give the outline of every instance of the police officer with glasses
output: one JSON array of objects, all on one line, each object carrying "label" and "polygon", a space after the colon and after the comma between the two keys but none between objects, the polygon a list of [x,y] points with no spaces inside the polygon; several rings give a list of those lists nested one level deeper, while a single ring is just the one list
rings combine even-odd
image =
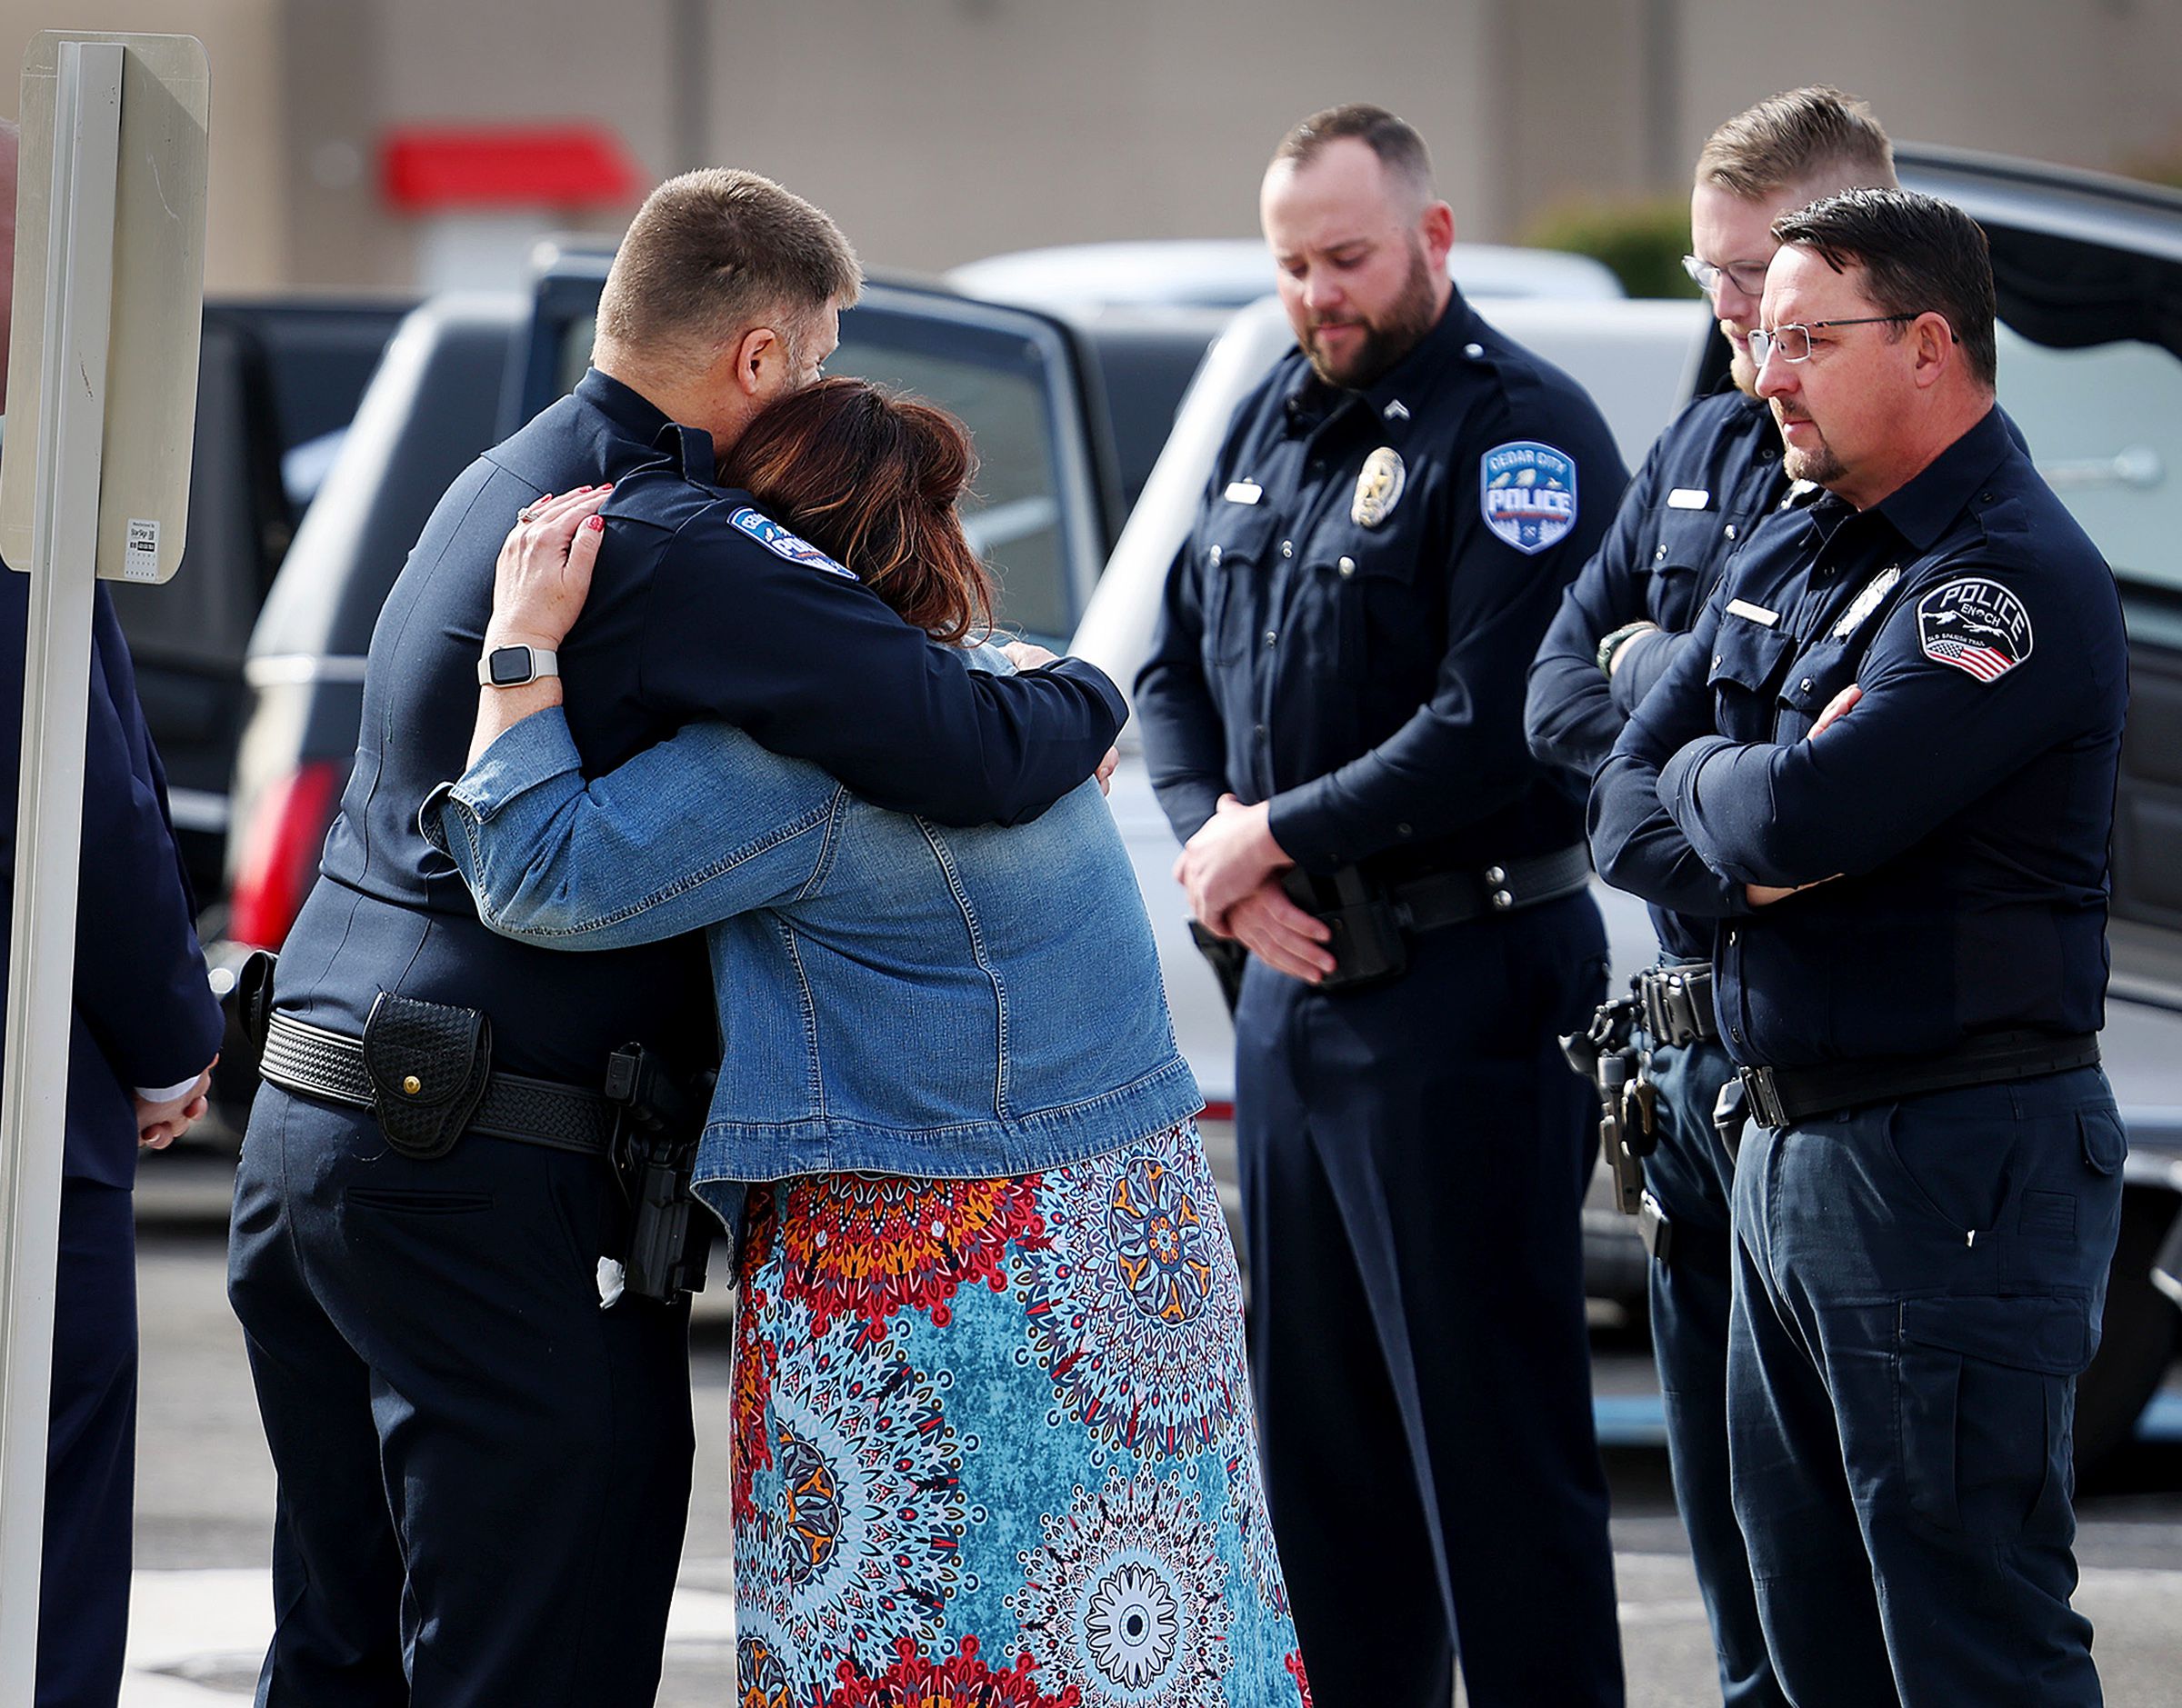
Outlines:
[{"label": "police officer with glasses", "polygon": [[[1693,255],[1684,258],[1730,350],[1729,375],[1717,390],[1691,403],[1660,436],[1625,496],[1605,541],[1566,594],[1532,668],[1525,723],[1534,754],[1590,782],[1636,704],[1688,643],[1688,631],[1727,564],[1760,522],[1790,503],[1779,433],[1757,385],[1747,337],[1756,324],[1777,218],[1838,189],[1894,184],[1890,142],[1867,107],[1834,89],[1813,86],[1774,95],[1722,124],[1699,154],[1691,205]],[[1730,1499],[1725,1373],[1732,1267],[1728,1195],[1734,1164],[1712,1122],[1716,1098],[1735,1068],[1722,1044],[1712,998],[1712,918],[1653,908],[1660,955],[1632,995],[1602,1007],[1592,1034],[1613,1078],[1637,1072],[1616,1113],[1620,1154],[1609,1158],[1649,1250],[1649,1315],[1676,1493],[1707,1611],[1727,1708],[1783,1703],[1759,1625],[1748,1557]]]},{"label": "police officer with glasses", "polygon": [[1825,494],[1760,530],[1602,766],[1591,801],[1592,848],[1606,878],[1666,907],[1716,917],[1715,1004],[1752,1112],[1732,1182],[1737,1272],[1727,1363],[1735,1507],[1748,1543],[1764,1633],[1783,1691],[1801,1708],[2099,1703],[2087,1622],[2073,1609],[2070,1421],[2076,1380],[2094,1353],[2118,1215],[2124,1136],[2097,1054],[2106,980],[2107,849],[2127,691],[2124,631],[2111,572],[2019,448],[1994,401],[1995,294],[1985,235],[1958,208],[1900,191],[1854,190],[1782,218],[1750,355],[1784,439],[1786,471]]}]

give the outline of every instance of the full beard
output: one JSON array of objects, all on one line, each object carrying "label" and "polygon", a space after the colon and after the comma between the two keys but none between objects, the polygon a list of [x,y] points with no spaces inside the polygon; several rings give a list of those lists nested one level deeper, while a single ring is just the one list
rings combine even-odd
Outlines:
[{"label": "full beard", "polygon": [[1303,349],[1315,373],[1327,385],[1348,390],[1365,390],[1380,379],[1420,344],[1435,324],[1433,280],[1421,245],[1412,238],[1410,245],[1410,266],[1401,294],[1380,321],[1346,323],[1360,326],[1363,333],[1355,348],[1346,358],[1335,359],[1322,347],[1315,326],[1304,341]]}]

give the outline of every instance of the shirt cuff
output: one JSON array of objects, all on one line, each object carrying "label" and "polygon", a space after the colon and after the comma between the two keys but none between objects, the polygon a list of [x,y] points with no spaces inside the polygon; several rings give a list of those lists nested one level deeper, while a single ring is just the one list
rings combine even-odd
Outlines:
[{"label": "shirt cuff", "polygon": [[1268,810],[1268,827],[1284,854],[1306,871],[1323,874],[1353,863],[1356,856],[1336,845],[1340,836],[1341,814],[1333,810],[1329,798],[1332,773],[1272,797]]},{"label": "shirt cuff", "polygon": [[156,1104],[173,1101],[196,1086],[202,1076],[202,1071],[173,1084],[161,1087],[133,1087],[135,1095],[145,1103]]},{"label": "shirt cuff", "polygon": [[556,705],[531,714],[501,734],[459,780],[436,785],[419,805],[418,828],[425,840],[442,854],[448,853],[442,809],[451,804],[480,822],[489,822],[502,808],[525,793],[566,772],[581,772],[581,760],[567,727],[565,709]]}]

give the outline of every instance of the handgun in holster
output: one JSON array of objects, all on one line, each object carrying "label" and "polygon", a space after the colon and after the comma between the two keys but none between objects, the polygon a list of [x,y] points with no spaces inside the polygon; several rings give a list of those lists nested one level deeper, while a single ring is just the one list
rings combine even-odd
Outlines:
[{"label": "handgun in holster", "polygon": [[669,1304],[704,1288],[713,1225],[692,1193],[692,1177],[712,1075],[686,1082],[641,1044],[630,1043],[608,1056],[603,1095],[616,1107],[613,1157],[631,1213],[629,1244],[624,1263],[626,1291],[638,1297]]},{"label": "handgun in holster", "polygon": [[[1325,946],[1336,960],[1336,968],[1314,987],[1321,993],[1356,989],[1394,978],[1407,970],[1407,945],[1396,910],[1382,885],[1351,864],[1316,881],[1298,868],[1291,868],[1283,875],[1283,886],[1292,900],[1327,926],[1330,935]],[[1331,885],[1333,899],[1330,907],[1324,902],[1322,885]]]},{"label": "handgun in holster", "polygon": [[1645,1072],[1645,1056],[1634,1035],[1639,1010],[1636,998],[1627,995],[1600,1005],[1586,1033],[1567,1034],[1560,1042],[1573,1070],[1591,1083],[1599,1098],[1601,1153],[1615,1182],[1616,1203],[1623,1214],[1636,1217],[1644,1213],[1644,1159],[1657,1145],[1656,1091]]}]

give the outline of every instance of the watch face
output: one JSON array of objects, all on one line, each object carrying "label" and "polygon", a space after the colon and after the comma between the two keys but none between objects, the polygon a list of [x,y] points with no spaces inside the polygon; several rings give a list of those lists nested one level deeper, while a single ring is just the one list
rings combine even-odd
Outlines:
[{"label": "watch face", "polygon": [[533,664],[531,650],[528,646],[510,646],[494,649],[488,660],[493,685],[501,686],[520,685],[533,678]]}]

